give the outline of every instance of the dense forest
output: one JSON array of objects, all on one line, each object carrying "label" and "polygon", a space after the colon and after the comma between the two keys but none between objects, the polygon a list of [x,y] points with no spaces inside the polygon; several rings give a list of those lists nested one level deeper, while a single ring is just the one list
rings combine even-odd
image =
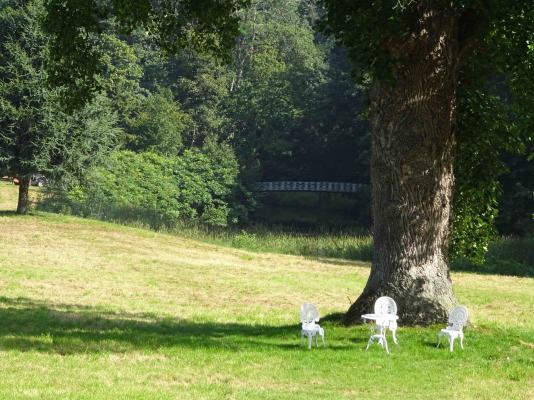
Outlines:
[{"label": "dense forest", "polygon": [[[312,228],[322,225],[353,226],[371,229],[369,190],[355,195],[265,195],[255,191],[256,182],[285,180],[351,182],[369,184],[370,144],[367,97],[368,73],[348,62],[347,51],[321,28],[322,7],[314,0],[255,0],[240,12],[240,33],[229,57],[218,59],[190,47],[173,55],[160,48],[149,32],[138,30],[126,35],[113,19],[105,20],[105,34],[93,37],[92,45],[99,52],[101,73],[98,94],[80,110],[65,110],[61,103],[61,88],[50,86],[46,67],[49,54],[49,39],[42,27],[44,12],[42,1],[1,0],[0,5],[0,110],[0,163],[4,174],[26,176],[39,173],[49,177],[48,195],[41,206],[67,212],[109,219],[145,219],[156,227],[188,220],[223,226],[259,222],[270,224],[282,222]],[[455,252],[477,259],[482,254],[471,246],[480,239],[481,249],[497,234],[533,234],[534,177],[531,144],[515,139],[500,144],[490,133],[501,130],[498,115],[510,112],[495,99],[506,99],[508,89],[500,75],[493,75],[491,81],[483,82],[478,105],[460,103],[467,111],[459,122],[456,194]],[[493,151],[486,157],[474,157],[473,143],[485,142]],[[485,109],[486,121],[470,121],[469,108]],[[289,218],[283,218],[283,208],[291,210]],[[21,189],[30,184],[22,180]]]}]

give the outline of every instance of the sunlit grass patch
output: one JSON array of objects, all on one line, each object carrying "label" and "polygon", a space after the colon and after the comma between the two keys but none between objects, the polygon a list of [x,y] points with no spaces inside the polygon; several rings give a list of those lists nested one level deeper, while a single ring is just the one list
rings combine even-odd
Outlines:
[{"label": "sunlit grass patch", "polygon": [[[470,310],[471,324],[466,331],[465,350],[435,349],[436,335],[441,326],[422,328],[399,327],[399,346],[390,343],[390,356],[376,345],[365,352],[369,331],[366,326],[344,327],[338,319],[362,289],[370,269],[366,262],[245,251],[192,240],[181,236],[54,214],[38,213],[32,216],[0,215],[0,398],[79,399],[350,399],[383,398],[435,399],[448,398],[473,399],[531,399],[534,385],[534,279],[462,272],[452,274],[456,295]],[[299,346],[298,308],[303,301],[313,301],[322,313],[328,347],[308,350]]]}]

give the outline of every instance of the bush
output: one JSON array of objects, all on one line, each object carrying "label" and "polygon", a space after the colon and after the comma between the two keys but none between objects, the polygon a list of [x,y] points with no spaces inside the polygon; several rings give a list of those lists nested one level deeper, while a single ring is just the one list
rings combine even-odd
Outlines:
[{"label": "bush", "polygon": [[503,237],[491,243],[484,261],[482,264],[475,264],[464,258],[458,258],[453,261],[451,267],[456,270],[463,270],[484,273],[519,276],[534,276],[534,237]]},{"label": "bush", "polygon": [[128,151],[119,151],[114,153],[106,166],[95,168],[87,173],[82,183],[66,191],[57,191],[42,205],[47,208],[104,219],[142,222],[154,228],[175,226],[180,220],[199,220],[209,224],[225,226],[231,209],[228,200],[235,185],[238,171],[236,160],[230,152],[219,152],[214,156],[195,150],[187,150],[179,157],[168,157],[151,152],[135,153]]}]

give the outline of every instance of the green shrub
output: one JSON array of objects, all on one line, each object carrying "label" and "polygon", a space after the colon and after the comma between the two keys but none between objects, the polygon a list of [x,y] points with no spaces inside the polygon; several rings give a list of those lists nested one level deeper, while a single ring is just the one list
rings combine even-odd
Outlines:
[{"label": "green shrub", "polygon": [[452,261],[452,268],[458,270],[465,270],[474,272],[518,276],[534,276],[534,237],[526,237],[522,238],[516,237],[504,237],[496,240],[490,244],[483,264],[476,264],[464,258],[458,258]]},{"label": "green shrub", "polygon": [[214,156],[195,150],[187,150],[179,157],[168,157],[150,152],[136,153],[128,151],[118,151],[113,154],[107,165],[95,168],[88,172],[80,184],[66,191],[55,192],[42,206],[64,212],[110,220],[142,222],[153,228],[170,227],[174,226],[181,220],[197,220],[214,225],[226,226],[231,207],[228,202],[237,178],[237,164],[234,157],[224,152]]}]

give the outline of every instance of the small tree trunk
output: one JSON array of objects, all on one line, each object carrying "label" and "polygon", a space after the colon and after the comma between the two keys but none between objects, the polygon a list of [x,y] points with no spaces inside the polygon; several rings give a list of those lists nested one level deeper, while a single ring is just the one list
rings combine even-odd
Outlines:
[{"label": "small tree trunk", "polygon": [[30,177],[28,176],[21,176],[19,179],[19,192],[17,210],[16,212],[19,214],[26,214],[28,210],[29,195]]},{"label": "small tree trunk", "polygon": [[371,94],[372,120],[372,160],[371,171],[374,231],[374,256],[370,276],[362,294],[350,308],[346,316],[348,323],[359,322],[361,314],[372,312],[374,301],[381,295],[391,296],[397,303],[401,322],[405,324],[425,324],[445,321],[451,307],[455,302],[449,273],[447,251],[449,239],[449,222],[453,184],[453,169],[454,129],[456,113],[457,56],[456,33],[456,20],[453,12],[423,9],[421,5],[412,31],[401,38],[393,38],[386,46],[394,62],[392,69],[394,83],[376,82]]}]

